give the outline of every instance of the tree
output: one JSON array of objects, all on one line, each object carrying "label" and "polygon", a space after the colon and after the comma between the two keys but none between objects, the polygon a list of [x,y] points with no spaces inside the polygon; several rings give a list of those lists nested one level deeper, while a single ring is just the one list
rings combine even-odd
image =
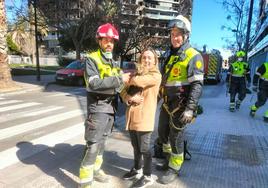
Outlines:
[{"label": "tree", "polygon": [[6,41],[7,31],[6,17],[5,4],[4,0],[0,0],[0,42],[0,90],[4,90],[12,88],[16,85],[14,83],[12,80],[10,72],[10,69],[8,65],[7,50],[7,45]]},{"label": "tree", "polygon": [[[226,43],[226,48],[229,49],[234,52],[238,50],[245,49],[246,36],[249,7],[249,1],[241,0],[222,0],[220,2],[228,14],[226,18],[228,22],[228,24],[221,27],[224,31],[224,28],[232,33],[233,39],[222,37],[222,38]],[[254,37],[254,32],[250,32],[252,33],[249,40],[249,44],[253,41]]]}]

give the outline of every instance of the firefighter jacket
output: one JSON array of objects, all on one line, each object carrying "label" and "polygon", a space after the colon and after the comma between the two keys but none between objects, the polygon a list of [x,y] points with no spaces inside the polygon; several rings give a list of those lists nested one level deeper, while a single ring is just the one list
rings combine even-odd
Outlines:
[{"label": "firefighter jacket", "polygon": [[102,112],[105,113],[114,113],[114,101],[116,94],[117,89],[123,86],[122,76],[120,74],[121,68],[120,70],[118,62],[113,60],[109,60],[105,58],[100,49],[98,51],[88,54],[86,60],[85,74],[84,75],[86,83],[86,88],[88,93],[87,98],[87,103],[88,113]]},{"label": "firefighter jacket", "polygon": [[187,98],[186,110],[196,110],[197,104],[202,92],[203,79],[204,75],[204,68],[202,56],[195,49],[191,47],[189,43],[187,42],[178,49],[171,49],[170,53],[164,64],[162,67],[162,73],[163,77],[162,82],[162,86],[164,89],[163,94],[164,96],[173,97],[174,95],[178,95],[183,94],[183,96]]},{"label": "firefighter jacket", "polygon": [[237,83],[241,82],[245,82],[245,78],[249,83],[251,82],[250,73],[250,68],[248,64],[249,63],[238,61],[234,61],[236,62],[232,63],[228,71],[226,79],[226,82]]},{"label": "firefighter jacket", "polygon": [[259,83],[259,89],[261,90],[263,89],[268,90],[268,62],[266,62],[262,64],[257,70],[254,76],[253,81],[253,85],[256,86],[258,85],[258,81]]}]

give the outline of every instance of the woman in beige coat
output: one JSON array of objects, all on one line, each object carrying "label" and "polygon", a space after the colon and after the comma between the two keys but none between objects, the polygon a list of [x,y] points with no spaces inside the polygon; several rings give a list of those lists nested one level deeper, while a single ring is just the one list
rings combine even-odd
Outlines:
[{"label": "woman in beige coat", "polygon": [[[151,176],[152,157],[150,150],[150,142],[152,131],[154,130],[155,114],[157,106],[157,97],[159,89],[161,82],[161,75],[158,69],[158,60],[157,55],[153,49],[149,48],[142,52],[138,61],[138,68],[137,72],[135,76],[131,78],[126,88],[122,91],[121,96],[123,100],[127,105],[126,116],[126,129],[130,132],[131,143],[133,147],[134,153],[134,167],[127,173],[123,177],[123,179],[128,179],[139,178],[139,180],[134,183],[132,187],[144,187],[153,184],[153,180]],[[143,176],[141,173],[143,166]],[[142,165],[142,163],[142,156],[144,161]]]}]

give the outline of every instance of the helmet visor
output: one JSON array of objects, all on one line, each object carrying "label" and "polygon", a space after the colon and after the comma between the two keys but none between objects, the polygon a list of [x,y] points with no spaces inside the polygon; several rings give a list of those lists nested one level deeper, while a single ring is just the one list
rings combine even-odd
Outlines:
[{"label": "helmet visor", "polygon": [[185,23],[180,20],[173,20],[169,22],[168,25],[168,29],[172,29],[172,28],[176,27],[180,29],[184,29],[182,30],[186,31],[186,27]]}]

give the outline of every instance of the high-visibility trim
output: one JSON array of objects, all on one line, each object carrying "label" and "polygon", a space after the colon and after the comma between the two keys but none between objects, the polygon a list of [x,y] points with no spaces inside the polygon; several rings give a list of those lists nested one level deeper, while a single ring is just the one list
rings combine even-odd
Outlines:
[{"label": "high-visibility trim", "polygon": [[196,81],[203,81],[204,77],[203,73],[202,75],[193,75],[193,76],[188,78],[188,80],[190,83]]},{"label": "high-visibility trim", "polygon": [[186,81],[187,82],[175,81],[171,81],[173,82],[169,82],[164,85],[167,86],[181,86],[190,85],[190,82]]},{"label": "high-visibility trim", "polygon": [[79,173],[80,183],[89,183],[93,181],[93,173],[94,165],[90,165],[88,166],[81,166],[79,170]]},{"label": "high-visibility trim", "polygon": [[265,69],[265,71],[263,75],[261,75],[261,78],[263,78],[267,80],[268,80],[268,63],[264,63]]},{"label": "high-visibility trim", "polygon": [[254,105],[252,105],[251,108],[251,110],[256,111],[257,111],[258,108]]},{"label": "high-visibility trim", "polygon": [[254,73],[259,76],[260,76],[262,75],[258,72]]},{"label": "high-visibility trim", "polygon": [[91,88],[87,88],[85,89],[89,92],[95,93],[99,94],[98,93],[100,94],[113,95],[115,95],[116,94],[115,89],[111,89],[107,90],[109,89],[106,90],[98,91],[90,89]]},{"label": "high-visibility trim", "polygon": [[100,78],[99,75],[95,75],[90,77],[89,76],[88,81],[89,83],[96,78]]},{"label": "high-visibility trim", "polygon": [[264,117],[267,118],[268,118],[268,110],[266,110],[265,113]]},{"label": "high-visibility trim", "polygon": [[236,75],[232,74],[232,77],[244,77],[244,75]]},{"label": "high-visibility trim", "polygon": [[261,77],[260,79],[265,80],[263,81],[268,81],[268,78]]},{"label": "high-visibility trim", "polygon": [[[187,78],[187,68],[189,63],[192,59],[192,58],[198,54],[200,54],[193,48],[187,48],[189,49],[185,50],[185,57],[186,58],[182,59],[178,56],[176,56],[172,55],[169,60],[167,64],[166,66],[165,64],[165,73],[169,73],[166,83],[166,86],[178,86],[184,85],[186,84],[178,84],[178,82],[182,83],[187,82],[189,85],[189,82]],[[176,84],[174,85],[174,81]],[[171,67],[171,71],[170,69]]]},{"label": "high-visibility trim", "polygon": [[180,170],[180,169],[182,165],[184,160],[184,156],[183,153],[179,154],[177,154],[171,153],[171,155],[169,161],[169,167],[177,171]]},{"label": "high-visibility trim", "polygon": [[101,155],[97,155],[96,160],[94,164],[94,171],[98,171],[100,168],[103,162],[103,156]]},{"label": "high-visibility trim", "polygon": [[163,144],[162,146],[163,152],[167,153],[171,153],[172,149],[171,151],[171,147],[170,144]]}]

